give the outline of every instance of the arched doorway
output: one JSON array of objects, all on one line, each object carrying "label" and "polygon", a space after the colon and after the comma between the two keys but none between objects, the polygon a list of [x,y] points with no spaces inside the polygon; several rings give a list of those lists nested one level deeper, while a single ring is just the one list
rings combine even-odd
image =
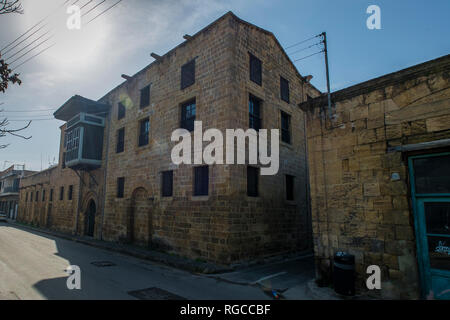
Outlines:
[{"label": "arched doorway", "polygon": [[95,224],[96,206],[94,200],[90,200],[88,204],[87,209],[85,213],[85,235],[93,237],[94,235]]},{"label": "arched doorway", "polygon": [[147,191],[141,187],[134,190],[131,200],[131,204],[129,212],[128,223],[128,236],[129,242],[141,245],[148,245],[150,237],[151,229],[151,215]]}]

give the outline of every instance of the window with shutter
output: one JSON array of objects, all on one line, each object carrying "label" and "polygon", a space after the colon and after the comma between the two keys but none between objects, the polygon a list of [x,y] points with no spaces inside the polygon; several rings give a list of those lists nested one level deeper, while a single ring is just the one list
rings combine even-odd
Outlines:
[{"label": "window with shutter", "polygon": [[258,168],[249,166],[247,168],[247,195],[250,197],[257,197],[258,195]]},{"label": "window with shutter", "polygon": [[64,187],[60,187],[60,200],[63,200],[64,198]]},{"label": "window with shutter", "polygon": [[162,172],[162,197],[171,197],[173,194],[173,171],[164,171],[166,172]]},{"label": "window with shutter", "polygon": [[145,119],[140,121],[139,134],[139,138],[138,145],[141,146],[148,145],[149,141],[149,133],[150,127],[149,118],[147,118]]},{"label": "window with shutter", "polygon": [[116,153],[120,153],[124,151],[124,140],[125,128],[118,129],[117,136]]},{"label": "window with shutter", "polygon": [[42,192],[42,202],[45,202],[45,197],[46,199],[45,194],[45,188]]},{"label": "window with shutter", "polygon": [[195,99],[194,99],[190,101],[183,104],[182,103],[181,110],[181,119],[180,128],[183,128],[189,131],[193,131],[194,129],[194,123],[196,116],[196,103]]},{"label": "window with shutter", "polygon": [[199,167],[195,167],[194,170],[194,195],[197,196],[201,196],[208,195],[209,173],[209,167],[207,166],[203,166]]},{"label": "window with shutter", "polygon": [[147,86],[140,90],[140,108],[144,108],[150,105],[150,85]]},{"label": "window with shutter", "polygon": [[121,177],[117,178],[117,198],[123,198],[124,196],[124,185],[125,179],[124,177]]},{"label": "window with shutter", "polygon": [[35,203],[36,202],[40,201],[39,200],[39,191],[36,191]]},{"label": "window with shutter", "polygon": [[262,65],[261,60],[260,60],[251,54],[250,55],[250,80],[258,84],[258,85],[262,85]]},{"label": "window with shutter", "polygon": [[289,99],[289,81],[285,79],[282,77],[280,77],[280,96],[282,100],[288,103],[290,102]]},{"label": "window with shutter", "polygon": [[50,189],[49,201],[53,201],[53,189]]},{"label": "window with shutter", "polygon": [[281,112],[281,140],[286,143],[290,144],[291,142],[291,123],[290,125],[291,120],[291,116],[288,114],[282,111]]},{"label": "window with shutter", "polygon": [[286,175],[286,199],[291,201],[294,200],[294,176],[288,175]]},{"label": "window with shutter", "polygon": [[73,194],[73,185],[71,185],[69,186],[68,195],[68,200],[72,200]]},{"label": "window with shutter", "polygon": [[261,104],[261,100],[251,95],[249,97],[249,128],[255,129],[257,131],[262,128],[261,127],[261,112],[260,108]]},{"label": "window with shutter", "polygon": [[119,120],[125,117],[126,110],[124,105],[122,104],[124,103],[119,102],[118,105],[118,120]]},{"label": "window with shutter", "polygon": [[192,60],[181,67],[181,88],[182,90],[194,84],[195,82],[195,60]]}]

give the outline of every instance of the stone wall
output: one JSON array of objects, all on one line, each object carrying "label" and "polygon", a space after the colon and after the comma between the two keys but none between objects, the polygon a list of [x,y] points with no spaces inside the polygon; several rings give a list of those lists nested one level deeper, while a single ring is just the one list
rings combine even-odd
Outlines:
[{"label": "stone wall", "polygon": [[449,69],[450,61],[448,56],[333,93],[332,100],[335,104],[335,114],[332,122],[324,111],[327,107],[324,96],[301,106],[307,112],[307,131],[314,241],[318,277],[325,280],[330,277],[332,257],[337,250],[345,250],[355,255],[359,289],[365,289],[366,267],[375,263],[382,268],[382,290],[378,293],[384,297],[399,298],[415,298],[420,295],[413,216],[409,194],[409,181],[406,155],[393,150],[398,146],[450,138]]}]

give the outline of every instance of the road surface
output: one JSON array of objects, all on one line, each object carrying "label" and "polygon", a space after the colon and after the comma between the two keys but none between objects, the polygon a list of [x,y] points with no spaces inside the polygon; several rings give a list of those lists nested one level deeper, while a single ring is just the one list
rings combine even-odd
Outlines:
[{"label": "road surface", "polygon": [[[139,298],[156,299],[163,299],[169,297],[175,297],[187,299],[222,299],[226,300],[257,299],[272,299],[257,286],[247,285],[241,285],[203,275],[198,275],[159,264],[82,244],[68,240],[61,239],[8,223],[0,222],[0,299],[135,299]],[[81,289],[68,290],[67,283],[68,275],[65,270],[70,265],[76,265],[80,267],[81,273]],[[94,262],[107,262],[110,266],[95,266]],[[139,291],[150,288],[158,288],[147,291]],[[130,295],[134,291],[138,291],[138,295]]]}]

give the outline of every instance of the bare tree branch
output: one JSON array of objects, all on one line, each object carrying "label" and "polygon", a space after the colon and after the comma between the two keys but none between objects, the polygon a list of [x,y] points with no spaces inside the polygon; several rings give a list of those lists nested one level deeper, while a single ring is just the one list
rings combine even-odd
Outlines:
[{"label": "bare tree branch", "polygon": [[[9,134],[10,135],[18,137],[23,139],[28,140],[32,138],[32,136],[26,136],[16,133],[28,128],[32,122],[31,120],[24,126],[20,128],[16,129],[8,129],[7,126],[9,125],[9,121],[6,119],[8,118],[4,118],[0,120],[0,138],[4,137]],[[0,144],[0,149],[2,149],[6,148],[10,144]],[[4,110],[0,110],[0,114],[2,111]]]},{"label": "bare tree branch", "polygon": [[22,82],[19,78],[19,74],[15,73],[11,74],[12,70],[11,70],[6,62],[2,59],[1,58],[1,52],[0,55],[0,92],[5,92],[8,87],[8,82],[15,83],[19,84],[19,86]]},{"label": "bare tree branch", "polygon": [[16,13],[23,14],[23,12],[24,12],[21,4],[19,0],[0,0],[0,14]]}]

